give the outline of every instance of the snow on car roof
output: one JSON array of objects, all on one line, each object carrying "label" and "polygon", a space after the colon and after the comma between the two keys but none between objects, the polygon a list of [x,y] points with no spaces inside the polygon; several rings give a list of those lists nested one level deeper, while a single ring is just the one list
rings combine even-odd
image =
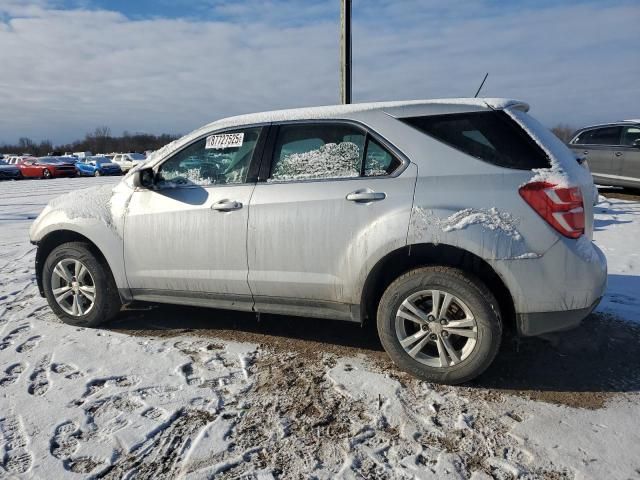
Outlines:
[{"label": "snow on car roof", "polygon": [[496,109],[515,108],[525,112],[529,110],[529,105],[521,101],[505,98],[444,98],[442,99],[433,99],[362,103],[298,108],[246,114],[224,118],[205,125],[152,153],[148,158],[148,164],[172,152],[181,146],[213,130],[238,126],[267,123],[278,121],[330,119],[355,113],[413,106],[436,106],[440,107],[448,105],[455,106],[466,106],[487,109]]},{"label": "snow on car roof", "polygon": [[337,116],[367,111],[378,110],[409,106],[452,105],[461,106],[459,105],[487,108],[500,109],[517,105],[528,111],[528,105],[517,100],[501,98],[452,98],[450,99],[414,100],[406,101],[378,102],[298,108],[263,112],[234,116],[221,119],[204,126],[197,130],[249,124],[264,123],[276,121],[333,118]]}]

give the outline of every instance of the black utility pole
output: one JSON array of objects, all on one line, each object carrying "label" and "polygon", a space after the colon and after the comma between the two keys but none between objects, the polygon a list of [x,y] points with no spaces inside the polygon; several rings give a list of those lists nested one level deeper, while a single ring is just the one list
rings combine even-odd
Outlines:
[{"label": "black utility pole", "polygon": [[341,56],[340,71],[341,75],[340,84],[340,90],[341,102],[344,104],[350,104],[352,101],[352,58],[351,35],[351,0],[341,0],[341,21],[340,44]]}]

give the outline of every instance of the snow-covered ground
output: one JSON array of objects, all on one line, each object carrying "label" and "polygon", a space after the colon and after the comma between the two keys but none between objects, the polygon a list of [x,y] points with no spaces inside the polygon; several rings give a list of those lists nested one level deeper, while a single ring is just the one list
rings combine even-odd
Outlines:
[{"label": "snow-covered ground", "polygon": [[506,345],[490,372],[472,386],[452,388],[422,383],[396,370],[354,324],[274,317],[257,324],[249,314],[171,307],[123,313],[118,321],[102,329],[75,328],[59,323],[38,294],[33,275],[34,248],[27,239],[30,222],[51,198],[75,188],[118,181],[113,178],[0,182],[0,477],[65,478],[303,478],[636,478],[640,476],[640,376],[638,372],[640,324],[640,202],[603,198],[597,208],[595,239],[608,256],[610,275],[607,296],[582,329],[545,340],[533,339]]}]

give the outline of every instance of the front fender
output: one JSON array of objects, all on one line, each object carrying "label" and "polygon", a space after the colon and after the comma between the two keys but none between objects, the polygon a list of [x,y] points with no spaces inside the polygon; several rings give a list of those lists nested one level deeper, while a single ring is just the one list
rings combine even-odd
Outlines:
[{"label": "front fender", "polygon": [[52,200],[36,219],[30,229],[30,239],[33,244],[41,244],[48,236],[58,232],[71,232],[82,236],[95,245],[104,257],[111,270],[118,289],[129,290],[124,263],[123,234],[124,215],[132,191],[123,181],[114,188],[107,186],[96,187],[75,191]]}]

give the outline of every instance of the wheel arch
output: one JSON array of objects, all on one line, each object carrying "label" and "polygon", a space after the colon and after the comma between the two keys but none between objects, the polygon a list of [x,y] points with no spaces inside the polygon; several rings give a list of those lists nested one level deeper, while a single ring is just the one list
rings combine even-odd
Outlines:
[{"label": "wheel arch", "polygon": [[361,322],[365,324],[375,323],[376,314],[379,301],[386,288],[399,276],[414,268],[432,265],[439,265],[459,268],[474,275],[480,279],[494,295],[498,302],[505,330],[509,332],[515,332],[515,310],[513,298],[504,281],[491,265],[480,257],[473,253],[455,246],[444,244],[421,243],[404,246],[389,253],[378,261],[368,274],[363,287],[360,306]]},{"label": "wheel arch", "polygon": [[[53,231],[47,234],[37,243],[37,247],[35,263],[35,269],[37,284],[40,293],[44,298],[44,291],[42,278],[42,274],[45,261],[51,252],[60,245],[71,242],[80,242],[88,244],[91,250],[99,260],[108,270],[113,278],[114,274],[105,256],[98,246],[89,238],[75,231],[63,229]],[[126,300],[121,298],[123,302]]]}]

